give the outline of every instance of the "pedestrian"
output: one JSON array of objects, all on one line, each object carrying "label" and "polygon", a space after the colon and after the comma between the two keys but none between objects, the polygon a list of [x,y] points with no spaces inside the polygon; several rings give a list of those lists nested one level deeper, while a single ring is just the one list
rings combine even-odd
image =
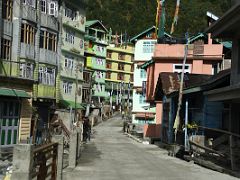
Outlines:
[{"label": "pedestrian", "polygon": [[83,120],[83,141],[86,142],[88,134],[87,136],[87,133],[88,125],[87,124],[87,120],[85,117]]},{"label": "pedestrian", "polygon": [[85,141],[89,140],[90,141],[91,130],[91,126],[90,122],[88,118],[84,118],[83,123],[83,141],[87,142]]},{"label": "pedestrian", "polygon": [[122,119],[124,119],[124,116],[125,114],[124,110],[122,110]]},{"label": "pedestrian", "polygon": [[87,117],[87,138],[89,142],[91,138],[91,125],[89,119]]}]

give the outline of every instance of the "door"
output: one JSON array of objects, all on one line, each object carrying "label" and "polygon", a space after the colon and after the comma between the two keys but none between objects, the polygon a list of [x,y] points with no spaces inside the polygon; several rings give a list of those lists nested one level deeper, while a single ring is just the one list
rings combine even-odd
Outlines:
[{"label": "door", "polygon": [[18,129],[20,113],[20,103],[17,101],[10,101],[5,100],[1,102],[0,103],[0,138],[0,146],[6,147],[7,146],[11,146],[17,143],[18,135]]}]

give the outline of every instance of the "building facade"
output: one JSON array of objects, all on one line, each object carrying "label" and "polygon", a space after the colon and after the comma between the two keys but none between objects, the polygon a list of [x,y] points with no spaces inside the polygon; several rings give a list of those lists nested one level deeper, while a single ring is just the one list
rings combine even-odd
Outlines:
[{"label": "building facade", "polygon": [[61,30],[62,36],[61,53],[59,81],[59,92],[60,106],[67,108],[71,108],[76,110],[79,109],[83,109],[82,104],[82,91],[84,64],[85,60],[84,53],[84,44],[85,26],[86,18],[84,9],[84,5],[81,1],[77,3],[66,1],[64,1],[61,7],[62,13],[62,25]]},{"label": "building facade", "polygon": [[37,1],[3,0],[1,3],[1,21],[3,21],[3,26],[1,26],[1,78],[8,83],[1,83],[1,88],[3,88],[3,92],[1,96],[1,105],[7,108],[1,108],[2,111],[1,116],[2,121],[0,126],[1,130],[1,146],[7,146],[12,145],[18,142],[25,142],[29,140],[32,135],[31,128],[31,121],[33,113],[38,113],[40,121],[42,122],[42,128],[46,125],[49,119],[52,107],[54,109],[56,98],[56,82],[57,66],[59,54],[59,35],[58,30],[59,26],[58,1]]},{"label": "building facade", "polygon": [[130,109],[130,107],[132,103],[132,97],[133,75],[133,59],[134,57],[133,46],[127,45],[121,46],[117,46],[114,44],[110,44],[107,48],[106,69],[106,89],[108,93],[109,97],[110,104],[111,104],[117,107],[124,101],[123,105],[120,109]]},{"label": "building facade", "polygon": [[[185,44],[171,44],[173,45],[165,44],[156,44],[153,57],[151,61],[145,63],[142,68],[147,70],[146,96],[146,101],[152,104],[156,107],[156,123],[154,126],[150,126],[146,125],[144,128],[144,132],[145,136],[157,138],[161,138],[162,120],[163,114],[165,111],[163,105],[165,101],[155,101],[154,97],[156,92],[156,87],[158,79],[160,73],[165,72],[171,72],[182,73],[182,62],[184,58],[185,50]],[[212,44],[207,42],[206,45],[201,39],[195,39],[193,38],[187,52],[187,56],[184,73],[197,74],[213,75],[215,71],[215,67],[222,62],[223,44]],[[175,83],[173,79],[173,83]]]},{"label": "building facade", "polygon": [[92,20],[94,21],[87,21],[86,24],[85,46],[85,55],[87,59],[86,65],[88,69],[93,70],[92,89],[92,100],[94,104],[98,106],[99,105],[103,102],[107,96],[107,93],[105,89],[106,66],[106,62],[107,44],[108,46],[107,37],[107,33],[108,31],[101,22],[97,20]]},{"label": "building facade", "polygon": [[143,89],[143,83],[144,85],[147,79],[147,75],[145,70],[140,68],[140,66],[151,59],[153,55],[154,49],[154,47],[157,42],[156,40],[151,39],[149,40],[140,40],[135,44],[134,65],[134,79],[133,96],[132,123],[135,124],[142,125],[147,124],[151,124],[155,122],[155,108],[151,108],[149,103],[146,102],[146,94]]}]

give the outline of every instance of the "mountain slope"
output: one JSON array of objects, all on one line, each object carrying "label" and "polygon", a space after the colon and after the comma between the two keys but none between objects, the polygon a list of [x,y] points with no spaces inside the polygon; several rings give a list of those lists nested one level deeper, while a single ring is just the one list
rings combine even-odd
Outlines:
[{"label": "mountain slope", "polygon": [[[86,10],[87,14],[87,20],[98,19],[102,21],[105,26],[109,29],[111,27],[114,34],[117,30],[118,35],[119,34],[126,31],[131,37],[137,34],[143,30],[155,24],[155,20],[157,4],[157,0],[94,0],[85,0],[87,6]],[[175,29],[174,36],[183,36],[187,30],[190,34],[194,34],[203,31],[207,26],[206,11],[210,11],[219,16],[221,16],[225,11],[229,9],[231,0],[181,0],[180,10],[178,23]],[[166,0],[166,32],[170,32],[170,29],[175,9],[175,0]]]}]

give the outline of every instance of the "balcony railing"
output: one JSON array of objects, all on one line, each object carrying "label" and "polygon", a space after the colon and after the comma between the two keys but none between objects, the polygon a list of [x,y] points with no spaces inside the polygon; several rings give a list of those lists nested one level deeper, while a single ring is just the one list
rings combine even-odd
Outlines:
[{"label": "balcony railing", "polygon": [[41,16],[41,24],[42,26],[50,28],[55,30],[58,31],[58,23],[57,18],[54,17],[47,14],[42,13]]},{"label": "balcony railing", "polygon": [[29,59],[33,59],[34,61],[35,57],[35,52],[34,45],[23,43],[21,43],[21,51],[20,56],[23,58]]},{"label": "balcony railing", "polygon": [[57,62],[58,58],[57,53],[46,49],[40,48],[40,62],[46,63],[54,65],[57,65]]},{"label": "balcony railing", "polygon": [[35,22],[36,22],[36,9],[28,5],[23,4],[23,8],[22,12],[23,10],[22,17],[24,19],[29,20]]},{"label": "balcony railing", "polygon": [[12,22],[4,19],[3,22],[3,34],[10,36],[12,36]]}]

